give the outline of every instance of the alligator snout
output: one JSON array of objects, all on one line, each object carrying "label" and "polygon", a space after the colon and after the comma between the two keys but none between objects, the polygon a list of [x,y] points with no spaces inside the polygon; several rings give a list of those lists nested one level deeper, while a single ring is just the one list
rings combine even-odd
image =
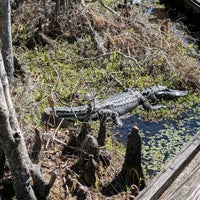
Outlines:
[{"label": "alligator snout", "polygon": [[188,91],[174,90],[170,89],[167,91],[158,91],[156,94],[157,97],[169,99],[170,98],[183,97],[188,95]]}]

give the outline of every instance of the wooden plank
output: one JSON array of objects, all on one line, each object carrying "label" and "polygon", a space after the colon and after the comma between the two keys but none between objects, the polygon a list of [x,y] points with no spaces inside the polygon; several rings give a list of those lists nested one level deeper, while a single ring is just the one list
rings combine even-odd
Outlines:
[{"label": "wooden plank", "polygon": [[200,198],[200,183],[195,190],[193,192],[188,198],[187,200],[199,200]]},{"label": "wooden plank", "polygon": [[194,191],[199,184],[200,182],[200,150],[195,156],[174,181],[167,189],[162,195],[159,199],[160,200],[169,200],[167,199],[174,200],[188,200],[189,198],[195,199]]},{"label": "wooden plank", "polygon": [[183,169],[191,160],[197,153],[200,149],[200,132],[198,132],[190,141],[189,143],[185,145],[185,146],[170,163],[155,177],[141,193],[137,196],[136,200],[155,200],[159,198],[163,193],[170,185],[180,173]]}]

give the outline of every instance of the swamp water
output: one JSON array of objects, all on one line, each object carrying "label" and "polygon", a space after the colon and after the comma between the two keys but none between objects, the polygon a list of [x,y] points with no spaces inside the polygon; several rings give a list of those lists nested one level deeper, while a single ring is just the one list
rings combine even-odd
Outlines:
[{"label": "swamp water", "polygon": [[180,150],[191,138],[193,136],[200,130],[200,105],[196,105],[196,107],[192,109],[187,112],[182,114],[182,116],[178,118],[174,118],[173,120],[169,121],[163,120],[156,122],[152,121],[152,122],[143,121],[138,114],[122,119],[123,123],[122,127],[117,129],[117,133],[115,134],[116,140],[125,145],[127,141],[127,136],[130,132],[133,125],[139,126],[142,143],[142,165],[145,173],[148,179],[154,177],[161,170],[162,170],[166,163],[170,161]]},{"label": "swamp water", "polygon": [[[151,179],[160,172],[163,168],[180,150],[200,129],[200,103],[198,105],[182,114],[181,117],[175,118],[171,121],[161,120],[158,122],[150,122],[144,121],[140,118],[138,114],[133,115],[123,119],[123,126],[117,129],[115,136],[118,142],[126,145],[127,140],[127,136],[130,132],[133,125],[139,126],[142,143],[142,165],[147,179]],[[148,2],[150,6],[146,9],[146,16],[149,17],[154,13],[155,13],[157,9],[154,9],[152,4],[154,2],[151,0],[146,2]],[[172,27],[177,37],[180,37],[188,46],[189,43],[186,37],[182,35],[176,27],[176,24]],[[167,11],[162,10],[162,15],[165,11],[164,15],[168,17]],[[197,46],[199,46],[199,39],[197,41]],[[200,37],[198,32],[198,36],[193,38]],[[158,9],[160,13],[162,9]],[[155,15],[159,15],[158,13]]]}]

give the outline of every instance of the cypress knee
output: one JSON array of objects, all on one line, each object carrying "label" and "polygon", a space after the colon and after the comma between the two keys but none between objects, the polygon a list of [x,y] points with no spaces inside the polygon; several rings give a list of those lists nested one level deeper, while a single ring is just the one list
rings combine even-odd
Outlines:
[{"label": "cypress knee", "polygon": [[145,186],[145,181],[143,172],[141,164],[141,144],[142,146],[141,138],[139,133],[139,129],[137,126],[133,126],[131,132],[128,136],[127,146],[126,150],[125,159],[121,172],[121,175],[125,178],[127,186],[128,184],[129,186],[134,184],[137,185],[140,190],[142,190]]}]

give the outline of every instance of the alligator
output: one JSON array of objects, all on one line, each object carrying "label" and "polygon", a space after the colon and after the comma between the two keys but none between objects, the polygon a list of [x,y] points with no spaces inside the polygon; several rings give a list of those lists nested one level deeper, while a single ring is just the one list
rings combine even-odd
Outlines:
[{"label": "alligator", "polygon": [[[56,112],[56,117],[60,118],[64,118],[69,121],[76,121],[74,120],[85,121],[89,117],[90,120],[95,120],[99,119],[100,114],[104,112],[110,113],[110,119],[111,117],[116,125],[121,126],[122,124],[121,119],[120,121],[119,116],[125,115],[125,114],[133,111],[137,107],[141,105],[145,110],[152,110],[164,108],[168,107],[165,105],[154,105],[150,104],[149,100],[153,101],[157,103],[159,98],[172,98],[185,96],[189,93],[186,91],[176,90],[170,89],[165,86],[154,86],[144,90],[140,92],[137,90],[127,89],[123,92],[114,95],[102,100],[95,100],[91,101],[88,105],[83,106],[69,107],[58,107],[54,108],[55,114]],[[45,115],[50,115],[52,111],[52,108],[45,108]]]}]

